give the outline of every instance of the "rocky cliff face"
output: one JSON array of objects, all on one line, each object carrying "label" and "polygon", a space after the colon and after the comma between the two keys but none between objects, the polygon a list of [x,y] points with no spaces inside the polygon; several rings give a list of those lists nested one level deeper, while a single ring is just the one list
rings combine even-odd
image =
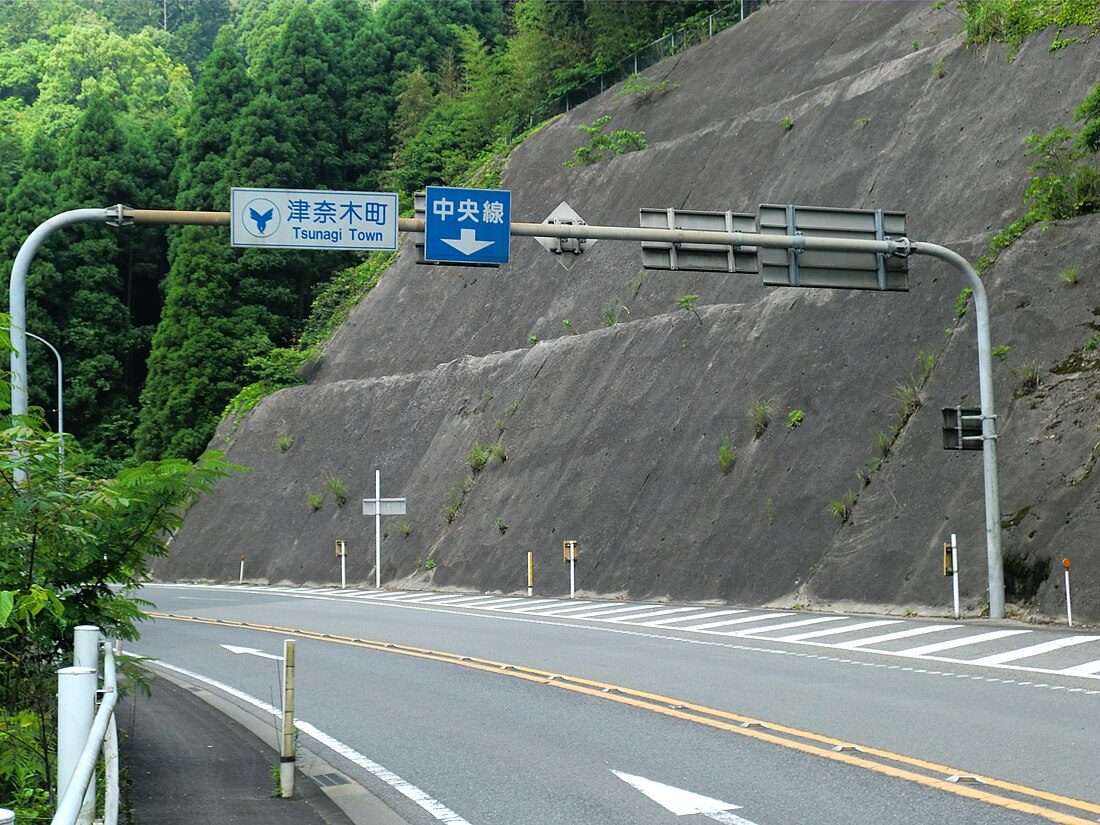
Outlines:
[{"label": "rocky cliff face", "polygon": [[[595,595],[946,611],[951,589],[942,575],[940,545],[952,531],[960,537],[963,603],[976,612],[987,599],[981,454],[944,452],[940,442],[940,407],[979,404],[973,309],[955,314],[963,281],[952,268],[928,258],[911,258],[909,294],[764,288],[758,276],[642,270],[638,245],[601,240],[568,271],[532,240],[516,238],[510,264],[495,270],[416,266],[409,238],[397,263],[331,340],[307,385],[276,393],[214,443],[254,471],[226,481],[190,511],[170,557],[154,567],[160,578],[235,578],[243,552],[249,579],[338,582],[333,540],[348,540],[350,581],[374,582],[373,520],[361,516],[360,498],[374,495],[374,469],[382,468],[383,496],[405,495],[409,513],[384,522],[382,582],[402,586],[514,591],[526,588],[526,555],[533,550],[537,593],[568,592],[560,540],[579,540],[578,588]],[[639,207],[754,212],[762,202],[905,210],[910,238],[944,244],[974,261],[989,235],[1020,215],[1028,174],[1024,138],[1072,122],[1072,110],[1096,81],[1096,44],[1048,52],[1049,34],[1034,36],[1011,64],[1000,49],[976,52],[961,47],[953,14],[931,3],[777,3],[706,43],[647,71],[671,87],[647,104],[609,92],[546,126],[513,153],[503,186],[513,192],[513,221],[540,221],[564,199],[591,224],[637,225]],[[1100,327],[1100,267],[1095,251],[1100,218],[1035,228],[1008,250],[987,277],[994,345],[1010,347],[995,367],[1002,510],[1011,599],[1023,610],[1053,616],[1063,609],[1061,559],[1074,558],[1074,615],[1100,620],[1100,495],[1094,476],[1100,372],[1084,344]],[[562,168],[584,136],[577,130],[607,113],[611,128],[645,131],[648,147],[592,167]],[[475,474],[466,460],[471,447],[497,442],[507,451]],[[316,512],[306,503],[332,477],[344,482],[351,500],[341,508],[329,492]],[[899,386],[914,385],[932,355],[936,361],[904,418]],[[769,401],[771,425],[757,438],[749,409]],[[716,451],[727,435],[736,456],[725,474]],[[699,293],[698,316],[677,307],[677,296]],[[622,322],[605,327],[603,307],[615,305]],[[1058,277],[1070,265],[1081,275],[1073,286]],[[1038,369],[1039,388],[1024,388],[1024,375]],[[803,413],[800,427],[786,426],[791,411]],[[285,453],[274,442],[283,434],[294,438]],[[879,436],[901,429],[887,450]],[[850,501],[849,519],[831,512]]]}]

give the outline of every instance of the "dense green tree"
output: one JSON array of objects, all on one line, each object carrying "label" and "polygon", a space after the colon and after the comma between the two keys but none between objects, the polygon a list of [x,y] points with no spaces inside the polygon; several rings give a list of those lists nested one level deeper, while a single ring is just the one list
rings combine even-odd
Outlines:
[{"label": "dense green tree", "polygon": [[587,64],[589,59],[589,49],[582,3],[555,3],[544,0],[521,0],[515,4],[514,15],[515,35],[507,45],[507,58],[514,95],[514,107],[521,112],[529,111],[544,102],[549,93],[559,85],[562,73]]},{"label": "dense green tree", "polygon": [[[126,303],[125,276],[118,271],[122,257],[119,233],[99,225],[81,224],[70,228],[55,240],[62,249],[55,282],[41,284],[35,299],[59,325],[62,338],[54,343],[66,359],[67,429],[87,441],[92,452],[101,452],[102,445],[92,432],[101,422],[118,418],[126,421],[134,416],[131,395],[125,381],[125,362],[139,344]],[[106,98],[93,97],[65,144],[56,180],[62,202],[73,207],[101,206],[130,200],[132,189],[121,163],[127,144],[126,136]]]},{"label": "dense green tree", "polygon": [[236,257],[224,229],[190,226],[183,228],[174,242],[174,260],[168,276],[164,315],[155,333],[136,437],[136,449],[139,459],[154,456],[192,457],[202,452],[212,435],[222,410],[240,387],[240,369],[248,359],[271,348],[271,343],[254,312],[234,298],[234,282],[237,276]]},{"label": "dense green tree", "polygon": [[227,29],[220,33],[194,91],[184,130],[176,172],[178,183],[177,208],[185,210],[224,210],[228,208],[228,186],[226,182],[226,158],[232,142],[234,121],[256,95],[256,87],[246,72],[243,58],[236,45],[232,32]]},{"label": "dense green tree", "polygon": [[338,154],[342,126],[340,110],[343,96],[339,77],[333,70],[336,59],[330,40],[320,27],[310,5],[297,4],[287,19],[278,43],[272,53],[271,71],[263,77],[262,89],[283,106],[280,138],[290,144],[294,153],[294,175],[281,181],[284,186],[312,188],[324,187],[342,188],[341,163]]},{"label": "dense green tree", "polygon": [[231,5],[230,0],[115,0],[111,2],[95,2],[95,7],[115,30],[126,37],[136,34],[146,27],[162,30],[171,35],[166,49],[175,61],[186,64],[195,75],[209,54],[219,30],[230,19]]},{"label": "dense green tree", "polygon": [[347,94],[344,109],[345,175],[351,182],[350,189],[372,191],[380,188],[379,176],[390,160],[391,148],[388,122],[393,104],[393,81],[390,68],[390,53],[379,26],[373,16],[360,28],[351,45],[351,51],[355,60],[354,68],[347,82]]}]

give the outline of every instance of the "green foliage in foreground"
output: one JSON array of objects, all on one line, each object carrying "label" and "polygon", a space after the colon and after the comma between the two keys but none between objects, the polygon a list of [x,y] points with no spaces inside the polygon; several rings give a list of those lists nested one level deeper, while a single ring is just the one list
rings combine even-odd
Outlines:
[{"label": "green foliage in foreground", "polygon": [[71,649],[73,627],[93,623],[115,638],[136,639],[146,603],[133,594],[147,574],[148,558],[167,555],[167,539],[181,524],[183,510],[220,478],[240,469],[223,461],[219,453],[208,453],[195,462],[172,460],[146,463],[105,479],[82,474],[84,458],[72,437],[65,440],[63,454],[58,436],[46,433],[37,421],[26,418],[0,432],[0,755],[0,805],[14,806],[20,821],[30,821],[48,811],[53,791],[51,755],[56,735],[55,672]]}]

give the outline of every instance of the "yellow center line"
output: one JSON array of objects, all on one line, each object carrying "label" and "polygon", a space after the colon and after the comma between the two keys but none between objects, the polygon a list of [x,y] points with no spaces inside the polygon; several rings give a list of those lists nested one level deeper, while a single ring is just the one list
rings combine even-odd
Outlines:
[{"label": "yellow center line", "polygon": [[[1010,799],[967,784],[950,783],[943,778],[923,775],[892,765],[883,764],[864,758],[871,756],[947,776],[973,776],[988,786],[1100,815],[1100,805],[961,770],[876,748],[856,745],[865,756],[821,748],[816,743],[833,747],[854,745],[849,742],[668,697],[583,678],[517,665],[424,648],[297,629],[227,620],[151,612],[155,618],[235,627],[387,652],[444,663],[548,685],[595,698],[607,700],[766,742],[1015,811],[1039,816],[1062,825],[1094,825],[1093,821],[1021,801]],[[808,740],[800,743],[784,736]]]}]

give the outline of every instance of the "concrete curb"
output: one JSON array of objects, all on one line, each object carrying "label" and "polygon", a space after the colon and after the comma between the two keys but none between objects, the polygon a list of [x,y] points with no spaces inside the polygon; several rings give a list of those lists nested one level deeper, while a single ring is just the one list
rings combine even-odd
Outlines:
[{"label": "concrete curb", "polygon": [[[298,780],[311,780],[305,784],[295,784],[301,795],[315,801],[317,797],[310,792],[320,790],[321,798],[329,801],[335,810],[325,805],[316,806],[317,812],[328,825],[382,825],[408,825],[407,821],[394,812],[388,805],[346,774],[336,768],[316,751],[303,745],[299,739],[296,762]],[[273,744],[277,735],[275,726],[214,692],[209,686],[195,683],[180,674],[158,667],[156,662],[146,661],[141,665],[154,673],[158,679],[164,679],[187,691],[244,728],[272,750],[272,759],[276,758]]]}]

